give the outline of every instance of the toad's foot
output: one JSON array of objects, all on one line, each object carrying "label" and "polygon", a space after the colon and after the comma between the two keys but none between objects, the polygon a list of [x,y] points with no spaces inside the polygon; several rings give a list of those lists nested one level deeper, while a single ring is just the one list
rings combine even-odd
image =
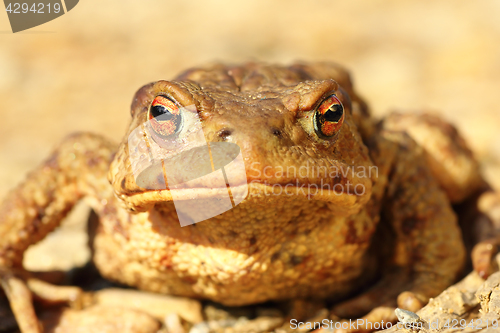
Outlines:
[{"label": "toad's foot", "polygon": [[498,270],[498,265],[494,259],[500,245],[500,236],[495,238],[483,241],[475,245],[472,251],[471,257],[474,270],[483,278],[487,278],[496,271]]},{"label": "toad's foot", "polygon": [[479,242],[475,245],[472,251],[472,262],[474,269],[481,277],[486,278],[498,270],[498,265],[494,259],[500,248],[500,193],[493,191],[487,191],[480,196],[477,202],[477,208],[479,215],[474,222],[476,229],[483,227],[484,230],[474,230]]},{"label": "toad's foot", "polygon": [[80,288],[76,287],[56,286],[32,277],[26,271],[14,272],[14,270],[2,268],[0,271],[0,283],[7,297],[21,332],[24,333],[40,333],[44,331],[37,318],[32,301],[34,296],[38,299],[50,303],[55,303],[68,302],[75,307],[82,307],[83,292]]},{"label": "toad's foot", "polygon": [[125,333],[153,333],[164,332],[160,328],[161,324],[158,320],[143,312],[131,309],[119,307],[92,306],[81,311],[65,308],[47,311],[41,314],[42,320],[47,333],[63,333],[86,332],[112,333],[116,332]]},{"label": "toad's foot", "polygon": [[16,318],[19,327],[22,333],[41,333],[42,329],[37,319],[32,302],[32,295],[24,281],[8,271],[2,271],[0,274],[0,279],[2,287],[10,303],[11,308]]},{"label": "toad's foot", "polygon": [[410,275],[407,271],[395,271],[387,275],[373,287],[364,293],[354,298],[336,305],[332,310],[333,317],[348,318],[360,318],[356,320],[356,325],[350,325],[348,329],[341,332],[369,332],[385,328],[388,322],[395,323],[397,319],[395,312],[396,307],[414,312],[420,309],[428,302],[429,298],[434,296],[444,289],[448,283],[447,279],[441,279],[433,273],[422,273]]},{"label": "toad's foot", "polygon": [[[405,290],[404,287],[405,284],[401,283],[401,278],[395,273],[393,273],[384,278],[367,291],[351,299],[340,303],[333,307],[332,311],[332,315],[342,318],[354,318],[359,317],[368,313],[373,309],[379,307],[389,307],[394,308],[397,306],[396,301],[397,296]],[[408,281],[405,277],[404,282]]]}]

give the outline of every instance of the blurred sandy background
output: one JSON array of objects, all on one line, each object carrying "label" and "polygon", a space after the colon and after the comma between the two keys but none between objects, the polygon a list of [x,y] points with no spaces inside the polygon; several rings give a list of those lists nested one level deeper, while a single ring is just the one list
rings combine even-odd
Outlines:
[{"label": "blurred sandy background", "polygon": [[[351,0],[347,1],[317,0],[309,1],[271,0],[231,1],[227,0],[171,1],[150,0],[141,2],[128,0],[114,1],[82,0],[71,12],[55,20],[25,32],[12,34],[5,11],[0,13],[0,197],[22,180],[27,171],[35,167],[66,134],[80,130],[102,133],[117,140],[121,139],[129,118],[128,111],[133,94],[142,84],[159,79],[168,79],[186,68],[215,60],[235,62],[249,60],[261,60],[286,63],[295,60],[332,60],[343,64],[351,70],[358,90],[367,100],[377,117],[395,109],[411,110],[427,109],[437,113],[456,125],[467,139],[482,164],[484,175],[500,190],[500,0],[465,1],[459,0],[434,1],[430,0]],[[85,238],[78,236],[78,242],[69,237],[60,238],[59,246],[83,246]],[[85,254],[67,260],[85,261]],[[51,259],[40,257],[34,261],[49,263]]]}]

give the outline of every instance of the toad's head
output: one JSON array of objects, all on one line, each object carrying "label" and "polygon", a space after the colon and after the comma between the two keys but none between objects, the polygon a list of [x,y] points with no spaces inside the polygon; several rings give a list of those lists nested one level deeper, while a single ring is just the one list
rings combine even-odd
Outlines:
[{"label": "toad's head", "polygon": [[234,207],[239,204],[262,202],[272,205],[274,197],[290,196],[311,201],[325,201],[335,214],[346,216],[355,213],[369,200],[371,193],[373,164],[363,143],[353,113],[353,104],[348,95],[352,90],[350,81],[344,70],[332,65],[318,75],[318,68],[298,64],[288,67],[273,66],[262,64],[247,64],[233,67],[218,65],[209,68],[188,70],[173,81],[158,81],[142,87],[135,95],[132,106],[132,121],[128,132],[111,166],[110,179],[117,194],[132,211],[145,211],[151,209],[155,204],[174,201],[179,204],[183,202],[203,201],[207,205],[221,205],[225,199]]}]

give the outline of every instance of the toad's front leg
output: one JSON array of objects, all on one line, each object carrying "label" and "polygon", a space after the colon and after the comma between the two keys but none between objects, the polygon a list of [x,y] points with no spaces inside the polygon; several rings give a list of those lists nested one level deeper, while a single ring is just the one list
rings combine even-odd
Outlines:
[{"label": "toad's front leg", "polygon": [[[341,317],[355,316],[370,311],[364,318],[366,323],[395,321],[395,306],[406,310],[417,311],[432,297],[437,295],[456,280],[464,267],[466,255],[461,233],[456,217],[445,194],[441,189],[426,164],[422,149],[406,133],[385,131],[381,133],[383,138],[397,146],[397,153],[392,157],[392,165],[384,200],[382,219],[384,224],[390,226],[390,237],[393,250],[387,265],[385,275],[377,285],[367,292],[334,308],[332,313]],[[359,328],[360,331],[369,331],[369,325]],[[382,240],[374,239],[375,245]],[[379,247],[385,245],[383,240]]]},{"label": "toad's front leg", "polygon": [[[22,333],[41,332],[31,301],[31,290],[36,293],[38,288],[30,288],[26,281],[29,275],[23,269],[22,264],[23,254],[29,246],[39,241],[59,225],[61,221],[77,202],[85,196],[98,196],[104,198],[112,195],[112,190],[107,180],[107,173],[115,146],[98,135],[81,133],[70,136],[56,149],[49,159],[44,162],[40,168],[29,174],[28,178],[19,186],[8,194],[0,206],[0,279],[2,287],[8,298]],[[67,294],[69,299],[77,296],[78,291]]]},{"label": "toad's front leg", "polygon": [[411,279],[408,289],[397,297],[398,307],[412,311],[417,311],[432,297],[436,296],[447,287],[457,280],[465,265],[466,259],[466,253],[460,228],[455,214],[444,191],[440,187],[433,174],[427,167],[422,148],[404,133],[389,133],[385,136],[397,142],[401,148],[397,165],[394,169],[389,184],[387,194],[389,199],[385,208],[385,215],[393,227],[396,247],[391,262],[398,267],[408,267]]}]

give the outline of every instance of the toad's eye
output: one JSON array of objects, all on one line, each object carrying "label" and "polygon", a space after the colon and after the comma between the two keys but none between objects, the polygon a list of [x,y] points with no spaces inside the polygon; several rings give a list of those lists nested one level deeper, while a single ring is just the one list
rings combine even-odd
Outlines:
[{"label": "toad's eye", "polygon": [[165,139],[175,135],[182,129],[182,115],[179,108],[176,103],[169,98],[161,95],[158,95],[153,101],[148,112],[148,118],[152,128],[157,135]]},{"label": "toad's eye", "polygon": [[343,123],[344,119],[344,109],[339,99],[335,95],[331,95],[324,99],[319,105],[316,109],[313,120],[314,124],[314,128],[316,132],[320,137],[329,138],[334,136],[340,129]]}]

